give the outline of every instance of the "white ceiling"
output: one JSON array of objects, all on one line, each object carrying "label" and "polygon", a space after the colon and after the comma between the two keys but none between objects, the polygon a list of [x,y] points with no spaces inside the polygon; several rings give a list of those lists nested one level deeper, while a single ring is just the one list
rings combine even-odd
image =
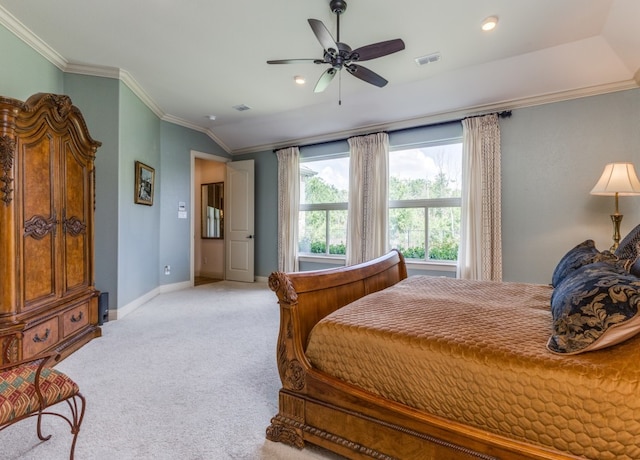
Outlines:
[{"label": "white ceiling", "polygon": [[[337,76],[324,93],[313,93],[313,87],[326,66],[313,64],[267,65],[266,60],[293,58],[322,58],[322,49],[307,22],[307,17],[321,20],[336,38],[336,17],[329,11],[328,0],[112,0],[99,2],[83,0],[0,0],[0,22],[33,46],[63,70],[122,78],[161,118],[205,132],[230,153],[244,153],[288,145],[322,141],[378,129],[396,129],[450,119],[489,110],[499,110],[639,86],[640,79],[640,0],[348,0],[348,9],[340,19],[340,39],[354,48],[388,39],[403,38],[406,50],[367,62],[363,65],[390,81],[384,88],[374,87],[342,71],[341,86]],[[481,32],[479,23],[489,15],[499,16],[499,26],[491,33]],[[441,61],[418,67],[413,59],[440,51]],[[304,88],[293,83],[294,75],[306,76],[308,83]],[[252,108],[241,113],[232,107],[241,103]],[[338,105],[340,85],[343,105]],[[216,115],[216,121],[210,121],[206,115]]]}]

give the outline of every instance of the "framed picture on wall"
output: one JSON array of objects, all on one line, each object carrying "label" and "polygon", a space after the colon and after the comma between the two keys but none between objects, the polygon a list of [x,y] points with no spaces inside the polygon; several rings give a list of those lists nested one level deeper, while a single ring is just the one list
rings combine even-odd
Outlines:
[{"label": "framed picture on wall", "polygon": [[153,202],[155,169],[136,160],[135,165],[135,203],[152,206]]}]

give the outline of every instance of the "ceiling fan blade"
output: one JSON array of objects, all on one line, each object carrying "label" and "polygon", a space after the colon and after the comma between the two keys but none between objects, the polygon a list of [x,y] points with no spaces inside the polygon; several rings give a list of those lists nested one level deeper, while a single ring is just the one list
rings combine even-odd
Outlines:
[{"label": "ceiling fan blade", "polygon": [[394,39],[364,46],[356,49],[351,52],[350,59],[354,61],[364,61],[388,55],[405,49],[405,45],[402,39]]},{"label": "ceiling fan blade", "polygon": [[324,60],[316,59],[283,59],[281,60],[271,60],[267,61],[267,64],[291,64],[306,63],[310,63],[321,64],[326,62]]},{"label": "ceiling fan blade", "polygon": [[349,73],[362,80],[378,87],[382,87],[386,85],[388,81],[376,73],[372,71],[367,68],[353,64],[349,65],[345,67]]},{"label": "ceiling fan blade", "polygon": [[331,35],[328,30],[320,20],[314,19],[308,19],[308,23],[309,23],[316,37],[320,43],[326,51],[333,50],[332,54],[337,53],[338,49],[338,45]]},{"label": "ceiling fan blade", "polygon": [[315,94],[316,93],[322,92],[326,89],[333,79],[337,71],[335,68],[331,67],[324,72],[321,76],[316,85],[314,89]]}]

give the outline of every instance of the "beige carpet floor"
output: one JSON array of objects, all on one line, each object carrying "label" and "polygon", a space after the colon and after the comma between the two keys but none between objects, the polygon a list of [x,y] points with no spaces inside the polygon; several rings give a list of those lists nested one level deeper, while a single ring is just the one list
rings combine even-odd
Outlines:
[{"label": "beige carpet floor", "polygon": [[[279,385],[275,356],[279,314],[275,295],[262,283],[248,284],[223,281],[158,296],[121,320],[104,323],[102,337],[91,342],[59,364],[58,368],[73,378],[79,385],[87,400],[86,414],[77,443],[76,460],[130,460],[263,459],[308,460],[335,459],[339,457],[318,448],[297,449],[265,440],[265,430],[276,411]],[[47,417],[44,423],[44,431],[54,436],[48,441],[40,443],[35,432],[35,419],[26,420],[0,432],[0,459],[54,460],[67,458],[71,440],[68,426],[58,417]]]}]

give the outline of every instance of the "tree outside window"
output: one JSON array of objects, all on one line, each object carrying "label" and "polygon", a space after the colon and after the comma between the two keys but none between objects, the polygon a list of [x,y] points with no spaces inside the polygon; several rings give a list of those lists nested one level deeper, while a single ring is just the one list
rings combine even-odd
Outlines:
[{"label": "tree outside window", "polygon": [[[437,143],[415,148],[392,150],[389,156],[389,238],[390,247],[398,249],[408,259],[430,261],[456,261],[460,237],[460,219],[462,168],[462,145],[459,140],[452,143]],[[303,161],[300,166],[301,186],[301,199],[299,219],[299,250],[300,254],[346,255],[346,236],[349,157],[343,156]]]}]

